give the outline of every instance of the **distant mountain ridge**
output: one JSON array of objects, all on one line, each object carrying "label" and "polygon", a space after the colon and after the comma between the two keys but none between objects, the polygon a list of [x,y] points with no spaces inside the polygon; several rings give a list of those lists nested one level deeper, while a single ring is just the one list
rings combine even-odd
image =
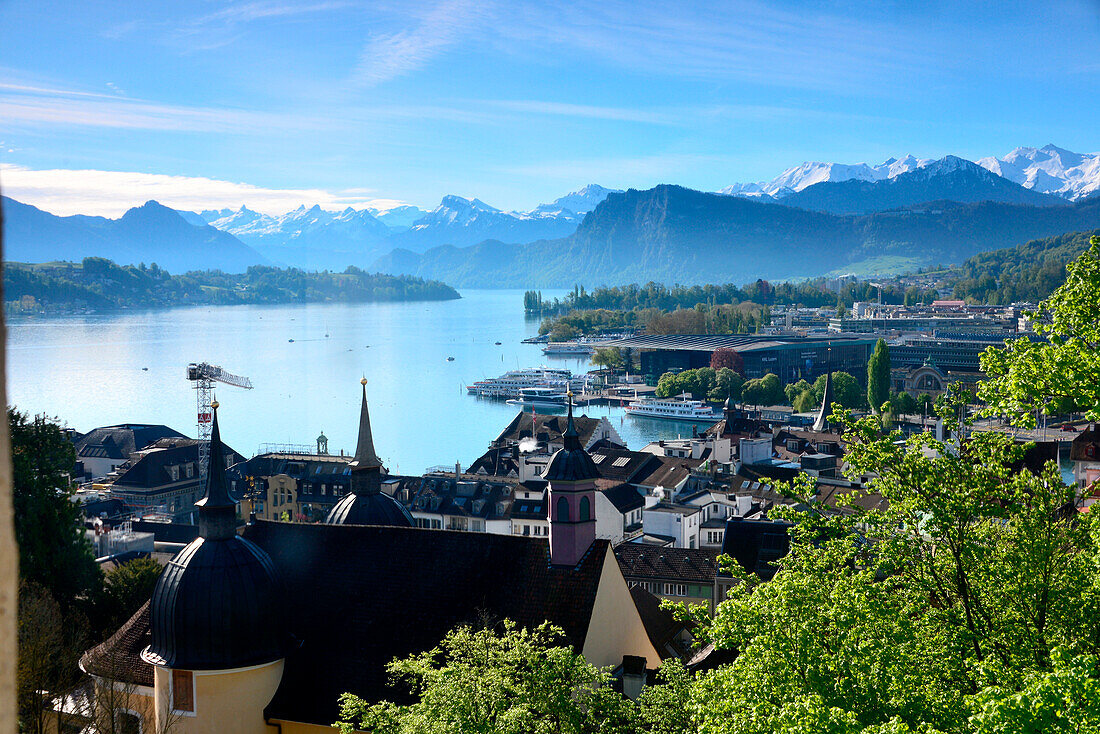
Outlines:
[{"label": "distant mountain ridge", "polygon": [[864,214],[943,200],[962,203],[973,203],[987,201],[1045,206],[1066,206],[1070,202],[1060,197],[1031,190],[991,172],[974,163],[952,155],[901,174],[876,181],[856,180],[818,183],[786,196],[780,201],[783,205],[838,214]]},{"label": "distant mountain ridge", "polygon": [[464,246],[490,239],[496,239],[518,244],[567,236],[574,231],[584,215],[614,190],[592,184],[527,212],[504,212],[476,198],[468,199],[454,195],[444,196],[439,206],[428,212],[412,206],[400,206],[385,210],[348,208],[341,212],[326,211],[317,206],[308,209],[304,206],[280,216],[265,215],[243,207],[238,210],[208,210],[200,213],[180,212],[189,221],[200,220],[235,236],[275,262],[310,268],[342,268],[348,264],[365,265],[397,246],[418,252],[446,244]]},{"label": "distant mountain ridge", "polygon": [[1100,227],[1100,198],[1056,207],[994,202],[962,203],[943,201],[870,214],[845,216],[664,185],[645,191],[632,190],[608,196],[569,237],[513,246],[490,240],[467,248],[439,247],[420,254],[397,249],[374,263],[372,269],[439,279],[460,287],[566,287],[581,281],[595,285],[653,281],[687,284],[809,277],[840,270],[888,274],[930,264],[958,262],[976,253],[1021,241]]},{"label": "distant mountain ridge", "polygon": [[181,273],[198,269],[219,269],[229,272],[243,272],[249,265],[268,264],[266,258],[231,235],[209,226],[197,226],[175,211],[154,201],[131,209],[118,219],[77,215],[60,217],[4,196],[1,202],[4,215],[4,258],[9,261],[44,262],[59,260],[79,261],[88,256],[102,257],[124,264],[156,263],[170,272]]},{"label": "distant mountain ridge", "polygon": [[[1017,184],[1040,193],[1053,194],[1069,200],[1077,200],[1100,192],[1100,154],[1077,154],[1050,144],[1041,148],[1018,147],[1002,158],[986,157],[976,161],[978,165]],[[899,160],[891,158],[879,165],[808,162],[788,169],[772,180],[752,183],[738,183],[722,188],[719,193],[730,195],[769,198],[779,201],[818,183],[852,181],[882,181],[922,168],[932,163],[936,159],[921,159],[908,155]]]}]

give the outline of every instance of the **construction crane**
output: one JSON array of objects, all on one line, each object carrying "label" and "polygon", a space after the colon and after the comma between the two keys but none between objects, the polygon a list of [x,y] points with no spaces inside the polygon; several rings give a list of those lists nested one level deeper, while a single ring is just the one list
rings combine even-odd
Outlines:
[{"label": "construction crane", "polygon": [[221,383],[245,389],[253,389],[249,378],[232,374],[217,366],[204,363],[190,363],[187,368],[187,379],[193,383],[197,398],[197,419],[199,446],[199,471],[200,487],[204,486],[209,462],[210,442],[212,427],[212,407],[214,387],[215,383]]}]

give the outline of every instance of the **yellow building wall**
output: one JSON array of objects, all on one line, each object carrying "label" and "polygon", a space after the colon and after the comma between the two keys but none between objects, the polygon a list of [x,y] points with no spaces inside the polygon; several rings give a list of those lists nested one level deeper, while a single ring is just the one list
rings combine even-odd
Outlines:
[{"label": "yellow building wall", "polygon": [[157,731],[169,731],[175,734],[269,734],[276,730],[265,722],[263,711],[273,697],[282,677],[284,661],[280,660],[271,663],[254,667],[227,671],[197,671],[193,672],[194,698],[194,715],[170,710],[171,669],[157,666],[155,672]]},{"label": "yellow building wall", "polygon": [[604,558],[602,571],[591,618],[582,653],[588,662],[597,666],[618,666],[626,654],[647,658],[647,668],[655,669],[660,666],[661,658],[649,639],[612,549],[608,546]]}]

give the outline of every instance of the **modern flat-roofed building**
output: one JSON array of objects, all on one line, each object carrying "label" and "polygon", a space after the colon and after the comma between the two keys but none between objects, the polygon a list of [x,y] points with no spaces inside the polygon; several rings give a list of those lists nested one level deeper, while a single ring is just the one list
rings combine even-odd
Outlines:
[{"label": "modern flat-roofed building", "polygon": [[827,370],[848,372],[861,381],[866,380],[866,364],[877,341],[877,336],[838,334],[815,336],[756,334],[752,335],[638,335],[610,342],[609,346],[636,349],[640,355],[642,373],[650,377],[657,377],[669,371],[709,367],[712,353],[720,347],[735,350],[743,359],[745,378],[758,378],[770,373],[776,374],[785,383],[805,379],[811,382]]}]

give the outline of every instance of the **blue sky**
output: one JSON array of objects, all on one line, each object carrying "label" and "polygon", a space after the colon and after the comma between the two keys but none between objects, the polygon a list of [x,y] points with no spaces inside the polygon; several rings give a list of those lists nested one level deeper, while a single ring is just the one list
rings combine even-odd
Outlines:
[{"label": "blue sky", "polygon": [[504,209],[526,209],[592,182],[625,189],[670,182],[711,191],[735,182],[768,179],[805,160],[875,163],[910,152],[919,157],[1002,155],[1017,146],[1053,143],[1078,152],[1100,151],[1100,0],[1025,2],[653,2],[638,0],[583,2],[349,2],[342,0],[257,0],[235,3],[214,0],[100,1],[0,0],[0,183],[10,195],[58,212],[115,214],[150,197],[188,208],[246,205],[281,212],[301,203],[334,207],[380,199],[433,207],[444,193],[475,196]]}]

